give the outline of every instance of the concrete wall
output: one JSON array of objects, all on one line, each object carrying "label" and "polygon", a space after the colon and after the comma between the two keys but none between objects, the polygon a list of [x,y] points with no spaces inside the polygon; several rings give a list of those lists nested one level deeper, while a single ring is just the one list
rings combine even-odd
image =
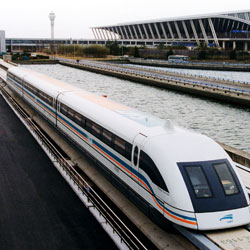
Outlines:
[{"label": "concrete wall", "polygon": [[0,54],[4,52],[5,54],[6,50],[5,37],[5,31],[1,30],[0,31]]},{"label": "concrete wall", "polygon": [[226,145],[222,143],[219,143],[225,150],[230,156],[232,159],[234,161],[246,167],[250,168],[250,154],[244,151],[236,149],[236,148]]}]

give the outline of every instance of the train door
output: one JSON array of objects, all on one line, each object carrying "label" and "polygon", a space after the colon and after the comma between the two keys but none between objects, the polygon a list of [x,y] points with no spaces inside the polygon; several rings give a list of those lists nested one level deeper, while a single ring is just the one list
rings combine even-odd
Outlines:
[{"label": "train door", "polygon": [[24,97],[24,76],[21,80],[21,95],[23,99]]},{"label": "train door", "polygon": [[59,115],[58,115],[60,111],[61,102],[60,101],[60,95],[64,95],[62,94],[69,91],[64,91],[66,92],[59,92],[54,100],[55,114],[55,126],[58,127],[58,119]]},{"label": "train door", "polygon": [[132,166],[134,170],[138,173],[139,159],[139,157],[140,151],[143,146],[144,142],[147,137],[144,135],[140,133],[134,138],[133,144],[132,155]]},{"label": "train door", "polygon": [[[137,192],[135,192],[131,193],[129,198],[134,202],[137,207],[138,207],[143,211],[148,211],[148,209],[147,204],[140,198],[143,197],[142,190],[143,189],[139,187],[142,185],[141,173],[140,175],[139,170],[139,162],[140,152],[143,147],[144,144],[147,137],[142,134],[139,133],[134,139],[133,143],[132,156],[131,162],[132,168],[134,172],[134,177],[135,175],[136,180],[134,183],[133,189]],[[145,213],[148,215],[148,212]]]},{"label": "train door", "polygon": [[55,125],[57,128],[58,124],[58,114],[60,110],[60,103],[57,98],[55,100],[54,98],[54,103],[55,117]]}]

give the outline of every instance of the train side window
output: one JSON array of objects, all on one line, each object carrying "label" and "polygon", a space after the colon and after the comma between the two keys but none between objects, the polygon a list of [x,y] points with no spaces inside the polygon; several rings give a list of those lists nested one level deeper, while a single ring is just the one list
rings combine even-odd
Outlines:
[{"label": "train side window", "polygon": [[21,81],[21,79],[17,77],[13,76],[15,77],[13,77],[16,82],[20,83]]},{"label": "train side window", "polygon": [[14,75],[8,72],[7,74],[7,78],[8,77],[12,79],[15,79]]},{"label": "train side window", "polygon": [[135,146],[134,151],[133,162],[135,166],[137,165],[138,161],[138,148],[139,147]]},{"label": "train side window", "polygon": [[112,147],[112,133],[105,129],[103,129],[102,136],[102,138],[103,142],[111,147]]},{"label": "train side window", "polygon": [[37,96],[42,100],[45,102],[47,102],[46,98],[46,94],[43,92],[39,90],[37,90]]},{"label": "train side window", "polygon": [[212,193],[206,177],[201,166],[185,166],[184,168],[188,176],[193,188],[194,193],[197,199],[198,198],[208,198],[212,197]]},{"label": "train side window", "polygon": [[28,83],[25,83],[25,86],[27,90],[30,90],[29,85]]},{"label": "train side window", "polygon": [[53,98],[47,94],[45,93],[43,93],[44,97],[44,101],[51,106],[52,106],[53,100]]},{"label": "train side window", "polygon": [[28,86],[28,89],[32,94],[33,92],[32,88],[29,84]]},{"label": "train side window", "polygon": [[75,111],[70,108],[68,108],[68,115],[67,113],[68,118],[71,118],[69,119],[74,120]]},{"label": "train side window", "polygon": [[86,130],[90,133],[92,133],[92,120],[91,122],[88,118],[86,121]]},{"label": "train side window", "polygon": [[41,98],[42,99],[40,91],[38,89],[37,93],[37,97]]},{"label": "train side window", "polygon": [[67,106],[61,103],[60,108],[60,112],[66,116],[67,116]]},{"label": "train side window", "polygon": [[75,123],[79,125],[80,127],[82,123],[82,116],[77,112],[75,112],[74,119]]},{"label": "train side window", "polygon": [[83,128],[87,127],[86,126],[86,118],[83,116],[82,115],[81,121],[81,125],[79,125]]},{"label": "train side window", "polygon": [[92,123],[92,134],[98,138],[101,139],[101,131],[102,133],[101,128],[98,124],[95,123]]},{"label": "train side window", "polygon": [[132,149],[132,145],[130,143],[126,142],[126,156],[125,157],[130,161],[131,161]]},{"label": "train side window", "polygon": [[162,189],[168,192],[169,192],[164,180],[163,179],[160,173],[152,159],[143,151],[141,151],[140,154],[139,168],[143,170],[149,177],[153,183],[160,187]]},{"label": "train side window", "polygon": [[32,93],[33,92],[32,87],[29,83],[28,85],[28,90]]},{"label": "train side window", "polygon": [[119,153],[124,156],[126,155],[126,142],[122,139],[117,136],[115,136],[114,139],[114,149]]},{"label": "train side window", "polygon": [[53,98],[52,97],[48,95],[48,104],[51,106],[53,106]]},{"label": "train side window", "polygon": [[37,90],[35,87],[31,86],[31,89],[34,95],[35,94],[36,96]]},{"label": "train side window", "polygon": [[224,163],[213,164],[213,166],[216,172],[220,182],[224,190],[225,195],[233,195],[239,193],[239,190],[233,176],[228,167],[226,163],[222,162]]}]

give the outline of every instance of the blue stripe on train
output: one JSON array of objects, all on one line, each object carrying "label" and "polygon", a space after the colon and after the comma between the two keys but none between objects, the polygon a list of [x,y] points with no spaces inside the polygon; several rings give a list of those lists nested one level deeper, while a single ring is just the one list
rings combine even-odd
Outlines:
[{"label": "blue stripe on train", "polygon": [[[152,193],[152,194],[156,199],[159,205],[164,208],[164,209],[170,213],[183,219],[186,219],[192,221],[196,221],[196,218],[185,216],[172,211],[166,207],[162,203],[162,202],[158,200],[151,186],[146,178],[140,173],[134,169],[129,165],[123,161],[118,157],[103,146],[95,140],[93,140],[93,143],[107,154],[116,161],[120,163],[123,166],[129,171],[135,175],[145,183],[148,187]],[[88,138],[86,133],[79,129],[66,119],[61,116],[61,115],[57,113],[57,116],[70,126],[72,128],[81,134],[85,137]],[[56,115],[55,111],[39,100],[32,94],[27,91],[26,89],[22,88],[25,92],[37,101],[38,101],[41,106],[43,106],[55,115]],[[9,78],[15,85],[20,85],[20,84],[16,82]],[[17,86],[17,87],[21,88],[18,86]]]}]

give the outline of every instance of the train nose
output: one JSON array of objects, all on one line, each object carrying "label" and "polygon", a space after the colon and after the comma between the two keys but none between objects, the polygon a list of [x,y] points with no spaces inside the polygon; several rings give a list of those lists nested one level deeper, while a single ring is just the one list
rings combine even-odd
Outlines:
[{"label": "train nose", "polygon": [[240,226],[245,225],[250,223],[250,207],[248,206],[246,207],[232,210],[216,212],[202,213],[196,213],[196,217],[198,225],[198,229],[201,230],[212,230],[228,228]]},{"label": "train nose", "polygon": [[[221,159],[221,160],[187,163],[180,163],[178,165],[183,176],[193,205],[194,210],[203,222],[203,218],[202,214],[212,216],[212,221],[218,220],[225,215],[223,211],[235,210],[248,207],[248,205],[243,188],[233,168],[227,159]],[[220,224],[224,223],[228,219],[221,219]],[[216,218],[216,214],[221,217]],[[211,213],[215,214],[214,218]],[[210,221],[206,222],[210,224]]]}]

